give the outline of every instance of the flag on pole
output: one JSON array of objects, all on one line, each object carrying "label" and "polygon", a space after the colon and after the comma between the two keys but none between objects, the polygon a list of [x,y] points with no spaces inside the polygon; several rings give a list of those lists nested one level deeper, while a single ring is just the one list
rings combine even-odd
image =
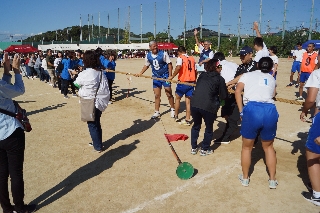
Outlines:
[{"label": "flag on pole", "polygon": [[174,142],[180,140],[184,140],[184,141],[188,139],[189,137],[187,135],[183,134],[164,134],[166,138],[168,141],[169,142]]}]

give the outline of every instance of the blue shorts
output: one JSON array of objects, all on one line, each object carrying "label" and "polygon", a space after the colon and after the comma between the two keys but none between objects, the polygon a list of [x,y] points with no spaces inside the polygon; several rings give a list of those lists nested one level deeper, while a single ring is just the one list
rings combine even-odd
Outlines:
[{"label": "blue shorts", "polygon": [[255,139],[258,133],[260,132],[260,136],[262,140],[272,140],[276,137],[277,124],[279,115],[275,105],[271,103],[264,103],[251,101],[243,108],[243,112],[241,128],[240,132],[243,137],[249,139]]},{"label": "blue shorts", "polygon": [[311,73],[305,72],[301,72],[300,75],[300,81],[301,83],[305,83],[308,79]]},{"label": "blue shorts", "polygon": [[185,95],[187,97],[191,97],[193,93],[194,89],[194,87],[192,86],[181,84],[177,84],[176,91],[175,93],[179,96],[182,97]]},{"label": "blue shorts", "polygon": [[317,154],[320,154],[320,145],[317,144],[313,141],[318,137],[320,137],[320,113],[317,113],[315,117],[313,118],[313,122],[311,128],[310,128],[306,144],[305,146],[311,151]]},{"label": "blue shorts", "polygon": [[300,70],[301,62],[297,61],[294,61],[292,65],[291,73],[292,72],[296,72],[296,71],[300,72]]},{"label": "blue shorts", "polygon": [[[153,80],[153,88],[162,88],[162,86],[165,87],[171,87],[171,83],[169,82],[158,80]],[[163,75],[161,77],[153,76],[151,77],[162,78],[167,79],[169,75],[167,74]]]}]

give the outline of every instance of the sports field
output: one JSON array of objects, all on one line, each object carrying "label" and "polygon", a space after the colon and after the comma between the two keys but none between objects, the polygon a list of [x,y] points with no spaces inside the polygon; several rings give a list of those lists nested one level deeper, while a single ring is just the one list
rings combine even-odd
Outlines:
[{"label": "sports field", "polygon": [[[259,142],[253,150],[251,181],[249,187],[243,187],[237,178],[241,171],[240,161],[241,137],[226,145],[212,145],[213,154],[205,157],[190,155],[190,139],[172,143],[181,160],[191,163],[196,170],[194,177],[188,180],[180,180],[175,173],[178,164],[173,156],[164,136],[165,132],[172,134],[182,133],[190,136],[190,126],[179,125],[170,118],[168,101],[163,90],[160,111],[162,113],[161,120],[149,120],[154,111],[154,98],[151,79],[131,77],[127,75],[116,74],[114,87],[116,102],[108,106],[102,117],[103,139],[106,150],[98,154],[88,145],[90,138],[86,123],[80,121],[79,98],[64,99],[59,91],[42,82],[23,78],[27,93],[15,99],[28,111],[33,130],[26,134],[26,145],[24,169],[25,189],[25,203],[38,203],[39,213],[68,212],[76,213],[124,212],[128,213],[139,212],[319,212],[319,208],[308,202],[302,197],[301,192],[307,190],[305,186],[308,181],[304,146],[310,124],[301,122],[299,118],[301,106],[277,102],[276,105],[280,115],[275,146],[278,161],[277,170],[278,187],[274,190],[269,189],[263,151]],[[280,59],[277,80],[278,97],[294,100],[298,89],[284,87],[288,84],[292,61],[287,59]],[[138,74],[144,63],[143,59],[118,60],[116,70]],[[214,126],[214,137],[219,138],[225,125],[224,119],[219,117]],[[179,118],[185,116],[183,102]],[[239,64],[239,58],[227,58]],[[204,126],[201,131],[199,141],[203,138]],[[151,68],[144,74],[151,75]],[[1,77],[4,69],[0,69]]]}]

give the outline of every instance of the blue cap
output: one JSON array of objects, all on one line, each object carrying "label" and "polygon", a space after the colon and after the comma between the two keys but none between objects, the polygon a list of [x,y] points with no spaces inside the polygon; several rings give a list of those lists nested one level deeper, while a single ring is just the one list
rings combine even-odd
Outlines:
[{"label": "blue cap", "polygon": [[252,48],[248,46],[244,46],[240,51],[240,55],[245,55],[249,53],[253,53],[253,52]]}]

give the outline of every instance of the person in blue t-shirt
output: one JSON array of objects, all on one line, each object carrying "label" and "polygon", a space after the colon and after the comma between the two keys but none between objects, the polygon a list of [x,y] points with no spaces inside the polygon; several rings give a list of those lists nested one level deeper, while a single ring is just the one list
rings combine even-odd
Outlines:
[{"label": "person in blue t-shirt", "polygon": [[[148,53],[145,58],[145,64],[142,69],[140,73],[134,75],[137,77],[141,76],[149,67],[151,64],[152,70],[152,77],[166,79],[172,75],[172,64],[168,55],[167,52],[161,51],[158,50],[158,46],[156,41],[150,41],[149,44],[150,51]],[[172,93],[171,85],[169,82],[161,80],[153,80],[153,88],[155,96],[155,112],[151,118],[156,118],[160,117],[160,111],[159,113],[160,104],[161,90],[163,85],[167,96],[171,107],[171,116],[173,119],[175,115],[174,106],[174,99]]]},{"label": "person in blue t-shirt", "polygon": [[71,84],[72,94],[73,92],[73,97],[77,97],[75,90],[75,87],[73,83],[73,79],[72,79],[70,74],[69,69],[73,69],[73,68],[75,64],[75,60],[73,60],[74,56],[74,52],[66,52],[64,57],[61,62],[64,66],[64,68],[62,71],[61,76],[60,74],[62,86],[61,90],[61,94],[65,95],[64,96],[64,98],[68,99],[69,98],[68,95],[67,97],[69,84]]},{"label": "person in blue t-shirt", "polygon": [[110,93],[110,99],[108,104],[112,104],[112,101],[114,101],[114,99],[112,99],[112,85],[114,81],[115,77],[115,72],[109,72],[108,70],[112,70],[114,71],[116,66],[117,53],[113,50],[109,51],[107,51],[103,65],[107,71],[105,74],[108,80],[109,89]]}]

